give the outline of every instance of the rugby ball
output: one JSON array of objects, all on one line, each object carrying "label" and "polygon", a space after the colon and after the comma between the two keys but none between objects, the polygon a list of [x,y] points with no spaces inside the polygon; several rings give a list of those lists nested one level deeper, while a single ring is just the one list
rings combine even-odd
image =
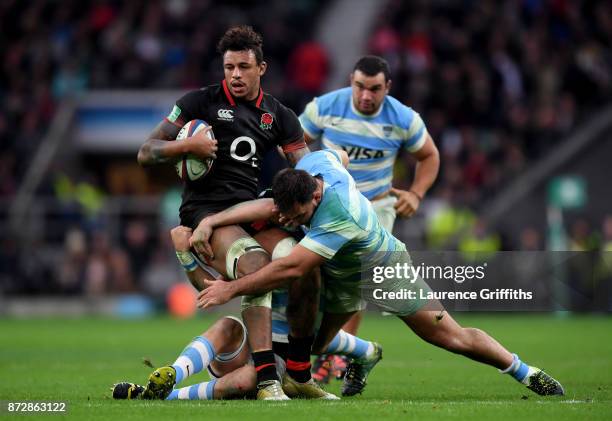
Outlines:
[{"label": "rugby ball", "polygon": [[[188,180],[193,181],[200,179],[209,173],[214,161],[213,158],[202,159],[190,154],[185,156],[175,164],[175,166],[178,176],[184,181]],[[209,124],[202,120],[192,120],[184,125],[179,132],[176,138],[177,141],[183,140],[194,135],[205,128],[209,126]],[[209,130],[206,135],[211,139],[215,139],[213,132]]]}]

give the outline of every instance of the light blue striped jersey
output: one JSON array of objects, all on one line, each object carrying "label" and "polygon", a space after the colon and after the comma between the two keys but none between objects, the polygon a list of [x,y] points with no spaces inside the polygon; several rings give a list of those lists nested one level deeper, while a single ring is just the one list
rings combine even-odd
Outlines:
[{"label": "light blue striped jersey", "polygon": [[398,246],[403,244],[381,226],[369,200],[358,191],[354,180],[341,163],[339,154],[332,150],[321,150],[306,155],[298,163],[295,169],[302,169],[314,176],[320,176],[324,182],[324,189],[321,201],[313,214],[308,231],[299,244],[327,259],[322,266],[322,271],[327,282],[338,280],[353,282],[360,282],[362,274],[375,266],[384,266]]},{"label": "light blue striped jersey", "polygon": [[398,152],[402,147],[411,152],[419,150],[426,141],[427,130],[420,115],[391,96],[387,95],[378,112],[373,115],[364,115],[355,109],[352,99],[352,88],[348,87],[337,90],[316,98],[308,104],[299,118],[303,128],[308,136],[316,140],[321,139],[323,147],[329,149],[343,149],[348,153],[350,160],[348,170],[357,183],[357,187],[369,200],[389,190],[391,186],[393,167]]}]

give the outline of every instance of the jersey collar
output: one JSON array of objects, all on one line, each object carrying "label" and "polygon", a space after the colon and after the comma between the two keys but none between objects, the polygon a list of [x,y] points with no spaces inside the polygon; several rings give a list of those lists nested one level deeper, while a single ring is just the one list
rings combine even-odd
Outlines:
[{"label": "jersey collar", "polygon": [[[236,106],[236,101],[232,95],[226,82],[225,79],[222,82],[223,89],[226,97],[231,106]],[[258,96],[255,104],[257,108],[260,108],[264,95],[262,88],[260,87]]]}]

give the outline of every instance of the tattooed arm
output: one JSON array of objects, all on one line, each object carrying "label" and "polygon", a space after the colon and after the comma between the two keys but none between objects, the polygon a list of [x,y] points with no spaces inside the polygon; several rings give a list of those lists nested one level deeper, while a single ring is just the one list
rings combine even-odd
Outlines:
[{"label": "tattooed arm", "polygon": [[143,166],[169,163],[173,163],[179,160],[184,154],[192,154],[202,158],[216,158],[217,145],[217,141],[209,138],[206,134],[211,128],[209,127],[200,131],[193,136],[179,142],[174,141],[181,128],[177,125],[171,123],[165,118],[154,130],[146,141],[140,148],[138,154],[138,163]]}]

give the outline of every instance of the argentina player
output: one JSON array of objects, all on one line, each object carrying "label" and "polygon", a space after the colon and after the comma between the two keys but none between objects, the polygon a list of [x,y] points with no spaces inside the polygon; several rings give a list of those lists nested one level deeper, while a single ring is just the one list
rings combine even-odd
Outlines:
[{"label": "argentina player", "polygon": [[[348,171],[355,180],[358,190],[371,202],[384,228],[392,232],[396,215],[409,218],[416,212],[423,197],[436,179],[439,167],[439,153],[419,114],[388,94],[392,84],[388,62],[376,56],[365,56],[358,60],[350,77],[351,86],[330,92],[311,101],[299,118],[308,144],[319,139],[325,149],[342,149],[347,152],[349,158]],[[403,148],[417,159],[413,184],[408,191],[392,188],[393,167],[399,152]]]},{"label": "argentina player", "polygon": [[[376,266],[393,267],[396,263],[412,265],[411,260],[404,244],[382,227],[368,200],[357,191],[354,181],[341,163],[346,157],[340,152],[325,150],[311,153],[302,158],[295,169],[282,170],[275,178],[273,184],[273,204],[267,198],[249,202],[241,211],[241,215],[226,211],[214,216],[219,224],[243,222],[242,216],[258,212],[269,213],[268,218],[279,212],[288,224],[308,226],[308,232],[287,257],[278,259],[256,272],[232,282],[206,281],[207,288],[199,295],[199,306],[205,308],[221,304],[236,296],[268,291],[288,282],[298,279],[314,267],[321,266],[324,283],[325,312],[313,350],[321,352],[354,313],[364,308],[363,289],[373,284],[366,279],[363,283],[362,274]],[[564,389],[559,382],[537,367],[528,365],[481,329],[461,327],[449,314],[440,313],[441,304],[416,299],[402,301],[396,306],[389,306],[387,311],[397,316],[413,331],[424,340],[449,351],[497,368],[502,373],[509,375],[539,395],[564,395]],[[389,278],[380,286],[384,291],[395,292],[410,289],[428,290],[428,286],[420,278],[413,283],[405,278]],[[357,364],[349,368],[343,392],[352,390],[348,386],[364,384],[371,367]],[[433,304],[437,309],[433,310],[425,304]]]},{"label": "argentina player", "polygon": [[[357,61],[350,76],[350,87],[339,89],[313,99],[299,117],[307,143],[321,141],[322,147],[328,149],[343,149],[349,156],[348,170],[354,179],[358,189],[371,202],[382,226],[391,233],[397,216],[408,218],[414,215],[427,191],[435,180],[439,169],[439,153],[419,114],[388,94],[392,85],[389,65],[383,58],[376,56],[364,56]],[[417,161],[413,183],[408,191],[392,188],[393,166],[401,149],[410,153]],[[313,376],[319,381],[326,382],[331,374],[326,367],[342,367],[346,364],[331,356],[323,356],[315,362]],[[358,311],[344,327],[345,331],[356,335],[363,314]]]}]

